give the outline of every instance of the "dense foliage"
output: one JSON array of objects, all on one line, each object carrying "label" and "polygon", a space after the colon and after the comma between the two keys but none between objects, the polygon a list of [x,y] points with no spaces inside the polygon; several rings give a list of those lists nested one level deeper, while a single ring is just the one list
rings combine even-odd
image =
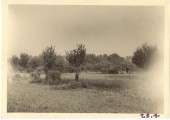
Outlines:
[{"label": "dense foliage", "polygon": [[25,69],[28,67],[29,55],[25,53],[21,53],[23,54],[20,54],[20,59],[19,63],[22,68]]},{"label": "dense foliage", "polygon": [[46,73],[50,70],[52,70],[56,69],[57,63],[56,64],[57,56],[55,52],[55,48],[51,46],[52,47],[47,47],[45,48],[47,49],[43,50],[42,55],[42,65],[43,63],[45,73]]},{"label": "dense foliage", "polygon": [[158,50],[157,46],[154,46],[148,45],[147,41],[146,43],[144,43],[141,47],[137,48],[137,50],[133,53],[132,62],[135,64],[140,68],[145,69],[143,70],[148,70],[150,66],[151,67],[157,59],[158,57]]},{"label": "dense foliage", "polygon": [[156,46],[151,46],[146,43],[145,43],[134,52],[133,57],[129,56],[125,57],[127,58],[122,57],[115,53],[113,53],[109,55],[105,54],[101,55],[90,54],[86,54],[86,50],[84,45],[80,44],[81,45],[77,45],[77,49],[75,49],[69,52],[66,52],[66,55],[62,56],[55,53],[55,48],[51,46],[52,47],[46,47],[44,51],[38,56],[31,56],[25,53],[21,53],[19,58],[18,57],[14,55],[10,60],[10,62],[14,70],[30,72],[37,71],[41,72],[46,73],[50,70],[57,70],[61,72],[70,73],[75,72],[76,74],[77,79],[78,81],[79,73],[80,71],[89,72],[99,72],[105,74],[115,74],[122,73],[122,74],[126,73],[130,73],[138,68],[143,68],[141,69],[147,70],[154,62],[157,59],[158,55],[158,50]]},{"label": "dense foliage", "polygon": [[30,57],[28,63],[29,68],[35,69],[40,65],[39,58],[36,56],[32,57]]},{"label": "dense foliage", "polygon": [[12,66],[15,70],[18,69],[20,60],[15,54],[14,57],[13,55],[10,61]]}]

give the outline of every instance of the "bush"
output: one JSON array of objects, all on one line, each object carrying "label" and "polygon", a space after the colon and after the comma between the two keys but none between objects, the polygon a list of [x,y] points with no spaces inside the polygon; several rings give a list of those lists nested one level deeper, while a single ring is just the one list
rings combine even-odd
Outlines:
[{"label": "bush", "polygon": [[45,80],[45,84],[59,84],[61,80],[61,72],[59,71],[48,71],[48,73],[46,75]]},{"label": "bush", "polygon": [[37,83],[42,82],[41,77],[40,79],[40,74],[39,74],[36,72],[31,72],[30,75],[31,81],[29,82],[33,83]]}]

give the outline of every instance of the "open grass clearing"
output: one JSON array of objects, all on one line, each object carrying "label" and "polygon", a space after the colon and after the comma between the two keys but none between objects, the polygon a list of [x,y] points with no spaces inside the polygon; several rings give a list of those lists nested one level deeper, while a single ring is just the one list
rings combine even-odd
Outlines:
[{"label": "open grass clearing", "polygon": [[[59,90],[55,89],[57,85],[45,85],[41,83],[34,84],[30,84],[28,79],[24,80],[14,81],[8,85],[7,98],[7,108],[8,112],[41,112],[54,113],[52,112],[61,113],[163,113],[163,94],[162,87],[159,81],[153,81],[157,77],[151,76],[147,77],[147,79],[143,79],[146,78],[142,76],[138,76],[138,78],[131,79],[127,79],[123,80],[124,75],[105,75],[97,74],[89,76],[89,74],[82,74],[81,78],[89,83],[91,87],[87,89],[83,88],[79,89]],[[62,80],[73,80],[75,74],[62,74]],[[26,75],[20,74],[27,77],[30,75],[24,74]],[[109,79],[103,79],[107,77]],[[157,86],[160,89],[156,89]],[[87,78],[91,77],[92,79]],[[43,75],[40,76],[43,77]]]}]

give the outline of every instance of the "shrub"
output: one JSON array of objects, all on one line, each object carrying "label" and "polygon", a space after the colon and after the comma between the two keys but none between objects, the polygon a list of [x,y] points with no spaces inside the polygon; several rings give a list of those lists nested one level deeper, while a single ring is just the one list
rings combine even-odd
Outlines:
[{"label": "shrub", "polygon": [[29,82],[33,83],[37,83],[42,82],[41,77],[40,79],[40,74],[39,74],[36,72],[31,72],[30,75],[31,81]]},{"label": "shrub", "polygon": [[48,73],[46,75],[45,80],[45,84],[56,84],[60,83],[61,79],[61,72],[59,71],[48,71]]}]

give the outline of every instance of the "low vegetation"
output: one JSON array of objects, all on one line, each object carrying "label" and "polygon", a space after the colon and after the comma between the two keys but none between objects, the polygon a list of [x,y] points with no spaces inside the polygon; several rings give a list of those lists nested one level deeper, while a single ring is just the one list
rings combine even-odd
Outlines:
[{"label": "low vegetation", "polygon": [[[80,84],[74,80],[74,74],[62,74],[61,79],[61,83],[58,85],[51,85],[49,86],[42,83],[30,84],[29,81],[29,75],[24,75],[27,76],[27,80],[14,81],[10,84],[8,84],[7,109],[8,112],[45,112],[50,113],[54,112],[61,113],[163,113],[163,86],[160,81],[157,80],[157,76],[152,76],[148,77],[136,75],[129,75],[129,77],[124,75],[112,75],[90,74],[81,74],[81,78],[83,78],[79,80]],[[41,78],[43,79],[46,77],[41,75]],[[160,89],[157,88],[158,84]]]}]

